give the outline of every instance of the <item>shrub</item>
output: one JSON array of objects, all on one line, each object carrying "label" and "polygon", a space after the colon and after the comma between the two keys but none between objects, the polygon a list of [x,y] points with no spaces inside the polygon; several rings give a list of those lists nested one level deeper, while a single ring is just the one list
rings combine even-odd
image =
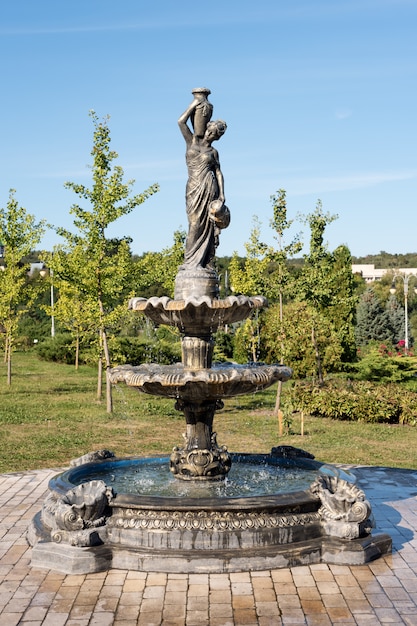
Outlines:
[{"label": "shrub", "polygon": [[117,337],[110,340],[109,344],[113,363],[122,364],[138,365],[142,363],[147,363],[172,364],[181,360],[181,347],[179,342],[174,342],[161,339],[161,340],[154,339],[150,340],[144,339],[140,337]]},{"label": "shrub", "polygon": [[382,344],[377,347],[375,346],[365,352],[358,362],[352,365],[351,371],[354,378],[361,380],[388,382],[402,382],[413,378],[416,374],[416,368],[414,359],[403,356],[392,356],[392,353],[386,345]]},{"label": "shrub", "polygon": [[62,333],[44,340],[37,345],[36,352],[41,360],[73,364],[75,363],[75,345],[72,336],[68,333]]},{"label": "shrub", "polygon": [[230,332],[228,334],[222,330],[218,330],[214,336],[215,343],[214,348],[213,359],[214,361],[223,362],[228,360],[232,358],[233,356],[234,345],[233,336]]},{"label": "shrub", "polygon": [[[128,337],[122,336],[108,339],[112,363],[117,364],[126,364],[137,365],[144,363],[172,364],[181,360],[181,343],[163,340],[148,340],[136,337]],[[68,334],[60,334],[39,343],[36,349],[37,354],[42,360],[73,364],[75,363],[75,347],[72,335]],[[97,355],[95,349],[86,347],[81,351],[79,359],[80,363],[97,364]]]},{"label": "shrub", "polygon": [[413,425],[417,424],[417,394],[394,383],[381,385],[366,381],[348,381],[339,379],[334,381],[327,382],[323,387],[316,387],[309,383],[296,383],[291,390],[291,397],[293,405],[296,410],[301,410],[315,416],[341,420],[349,420],[384,423],[397,423]]}]

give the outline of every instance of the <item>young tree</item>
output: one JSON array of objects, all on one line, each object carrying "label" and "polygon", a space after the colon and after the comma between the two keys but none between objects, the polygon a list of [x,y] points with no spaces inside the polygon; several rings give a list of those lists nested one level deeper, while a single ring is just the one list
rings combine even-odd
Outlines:
[{"label": "young tree", "polygon": [[356,358],[356,344],[355,337],[356,307],[358,300],[355,284],[355,278],[352,272],[352,260],[350,251],[346,245],[340,245],[333,253],[333,301],[331,306],[325,310],[325,313],[330,320],[337,334],[342,349],[341,356],[341,362],[353,362]]},{"label": "young tree", "polygon": [[300,276],[297,282],[297,298],[309,304],[312,313],[310,324],[311,338],[316,358],[316,366],[319,385],[324,382],[323,373],[322,355],[318,340],[318,326],[327,308],[333,305],[336,286],[336,275],[334,271],[334,256],[328,252],[327,247],[324,243],[324,233],[326,226],[335,220],[338,216],[323,213],[321,201],[319,199],[315,211],[307,216],[306,220],[310,227],[311,232],[309,253],[304,256],[304,265]]},{"label": "young tree", "polygon": [[275,362],[282,357],[284,362],[292,367],[294,378],[303,378],[309,376],[315,377],[317,373],[317,366],[316,347],[311,340],[311,328],[313,321],[316,329],[316,344],[321,357],[322,369],[328,371],[336,368],[340,361],[342,350],[337,334],[330,320],[313,309],[307,302],[293,301],[284,304],[283,321],[279,321],[279,305],[272,306],[266,312],[264,322],[263,341],[267,362]]},{"label": "young tree", "polygon": [[0,240],[4,247],[3,258],[5,264],[1,266],[0,277],[0,325],[3,329],[5,341],[5,360],[7,364],[7,384],[11,386],[11,371],[12,356],[19,319],[30,307],[37,294],[35,285],[28,282],[27,277],[29,265],[25,264],[24,260],[40,242],[46,229],[46,221],[36,222],[34,216],[27,213],[26,208],[20,207],[14,196],[15,191],[11,189],[6,209],[0,208]]},{"label": "young tree", "polygon": [[70,332],[75,345],[75,368],[78,369],[79,365],[80,344],[84,340],[93,341],[97,334],[96,330],[98,325],[97,308],[94,296],[87,292],[82,281],[74,281],[75,277],[79,277],[85,262],[85,253],[83,247],[75,245],[69,252],[61,246],[56,246],[52,253],[48,252],[43,253],[43,259],[49,269],[49,280],[54,290],[59,296],[53,304],[44,304],[42,308],[49,315],[60,322],[61,326]]},{"label": "young tree", "polygon": [[[302,249],[302,245],[297,234],[290,243],[284,244],[284,236],[287,230],[291,227],[293,220],[288,220],[287,216],[286,195],[286,191],[281,188],[278,192],[270,197],[273,207],[273,217],[270,224],[275,233],[275,238],[277,242],[277,250],[270,248],[267,255],[276,267],[273,277],[272,286],[273,295],[278,296],[279,310],[279,317],[281,353],[280,362],[283,363],[284,344],[283,327],[283,302],[284,296],[288,294],[291,288],[291,275],[288,268],[288,259],[299,253]],[[280,407],[282,391],[282,381],[278,381],[275,408],[274,412],[276,416],[280,416]],[[280,419],[279,428],[279,434],[282,435],[282,423]]]},{"label": "young tree", "polygon": [[184,247],[186,234],[183,230],[174,232],[174,240],[172,246],[164,249],[160,252],[147,252],[135,262],[135,287],[138,293],[145,292],[151,296],[166,295],[170,297],[174,297],[174,290],[175,280],[179,265],[183,262],[184,256]]},{"label": "young tree", "polygon": [[[125,305],[120,299],[132,271],[131,256],[127,239],[115,240],[107,238],[107,228],[115,221],[128,213],[158,191],[159,186],[154,184],[140,194],[129,197],[134,181],[123,182],[124,171],[121,167],[112,163],[119,155],[110,148],[110,132],[107,118],[100,121],[93,110],[90,114],[94,125],[92,178],[93,183],[91,188],[72,182],[66,182],[65,187],[75,192],[79,197],[90,205],[90,209],[83,208],[78,204],[73,205],[70,212],[74,215],[74,225],[78,232],[74,234],[63,228],[56,228],[57,232],[66,240],[66,251],[68,255],[81,255],[82,263],[76,268],[72,265],[71,270],[74,274],[65,276],[65,280],[74,286],[87,302],[94,303],[91,314],[95,321],[99,344],[99,368],[97,394],[100,400],[102,391],[102,368],[104,363],[107,371],[111,366],[107,337],[107,333],[117,322]],[[106,376],[107,402],[107,411],[112,412],[111,386]],[[53,254],[49,259],[51,269],[57,274]]]},{"label": "young tree", "polygon": [[233,255],[229,267],[229,278],[232,289],[235,293],[240,293],[248,296],[263,295],[267,297],[270,286],[267,271],[270,264],[270,261],[267,255],[268,246],[260,240],[261,225],[256,215],[253,219],[253,224],[249,240],[244,245],[246,251],[246,255],[242,265],[236,252]]},{"label": "young tree", "polygon": [[[242,265],[240,262],[237,253],[233,254],[229,267],[229,277],[232,291],[249,296],[262,295],[268,297],[270,288],[268,269],[270,261],[267,255],[268,246],[260,240],[261,225],[256,215],[253,219],[253,224],[249,241],[245,243],[246,256]],[[260,342],[260,323],[258,311],[255,311],[255,318],[248,318],[239,329],[235,337],[236,347],[236,352],[241,359],[245,351],[250,356],[250,360],[257,362]]]}]

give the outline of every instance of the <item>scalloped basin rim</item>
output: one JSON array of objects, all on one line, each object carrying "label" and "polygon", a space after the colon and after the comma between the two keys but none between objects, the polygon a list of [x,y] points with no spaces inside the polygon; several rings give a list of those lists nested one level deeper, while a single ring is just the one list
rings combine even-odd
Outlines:
[{"label": "scalloped basin rim", "polygon": [[[272,507],[285,507],[295,503],[300,504],[317,501],[317,497],[307,490],[276,494],[238,497],[205,497],[201,498],[139,495],[123,493],[116,494],[112,502],[113,506],[136,508],[158,509],[162,507],[167,510],[257,510],[268,509]],[[71,468],[52,478],[49,484],[49,490],[63,494],[83,482],[87,482],[88,475],[98,468],[106,472],[117,466],[139,465],[149,463],[169,463],[169,457],[137,457],[133,456],[92,462]],[[309,470],[316,470],[318,474],[323,474],[341,478],[353,484],[356,480],[354,475],[347,471],[325,463],[301,457],[296,459],[277,457],[267,454],[231,453],[232,463],[269,464],[292,468],[299,468]]]},{"label": "scalloped basin rim", "polygon": [[134,297],[129,300],[129,308],[142,311],[147,308],[162,308],[167,311],[181,311],[190,308],[199,308],[202,306],[206,306],[211,309],[225,309],[249,304],[256,308],[260,308],[268,306],[268,302],[266,298],[262,296],[253,296],[251,297],[240,295],[238,296],[229,296],[224,299],[214,299],[207,296],[203,296],[197,297],[191,296],[183,300],[176,300],[172,299],[167,296],[157,297],[155,296],[148,299],[141,297]]}]

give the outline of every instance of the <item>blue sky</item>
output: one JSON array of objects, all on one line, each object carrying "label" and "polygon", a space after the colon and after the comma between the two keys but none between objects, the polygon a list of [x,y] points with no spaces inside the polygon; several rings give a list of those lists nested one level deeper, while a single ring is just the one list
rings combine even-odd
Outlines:
[{"label": "blue sky", "polygon": [[[58,226],[72,228],[71,206],[78,196],[63,187],[66,180],[89,185],[93,126],[88,110],[94,109],[100,118],[110,114],[111,140],[127,179],[135,179],[135,193],[158,181],[161,191],[115,225],[111,235],[133,237],[132,252],[139,253],[171,246],[175,229],[186,227],[184,142],[176,121],[192,99],[191,90],[202,85],[210,88],[215,117],[225,119],[229,128],[217,146],[225,179],[226,201],[233,215],[230,227],[222,233],[218,256],[243,252],[256,214],[262,223],[262,238],[272,244],[270,195],[285,188],[289,218],[313,211],[319,198],[325,211],[340,216],[325,231],[330,249],[346,243],[354,256],[380,252],[403,253],[417,251],[416,184],[417,0],[213,0],[209,3],[184,0],[71,0],[3,0],[0,7],[0,61],[2,82],[0,180],[0,206],[6,207],[10,187],[16,189],[16,199],[27,211]],[[48,249],[62,240],[50,231],[41,244]],[[293,231],[301,230],[308,242],[308,229],[296,224]]]}]

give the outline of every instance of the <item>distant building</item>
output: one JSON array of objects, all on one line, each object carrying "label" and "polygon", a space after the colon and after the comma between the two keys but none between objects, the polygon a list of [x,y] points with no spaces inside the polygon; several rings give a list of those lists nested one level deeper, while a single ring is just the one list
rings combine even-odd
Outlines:
[{"label": "distant building", "polygon": [[32,262],[34,263],[30,263],[30,268],[28,272],[29,276],[31,276],[36,272],[40,272],[44,267],[44,263],[42,262]]},{"label": "distant building", "polygon": [[368,283],[380,280],[386,274],[392,274],[413,275],[417,275],[417,268],[399,268],[379,269],[375,269],[374,264],[352,264],[352,271],[354,274],[358,274],[362,276],[367,283]]}]

